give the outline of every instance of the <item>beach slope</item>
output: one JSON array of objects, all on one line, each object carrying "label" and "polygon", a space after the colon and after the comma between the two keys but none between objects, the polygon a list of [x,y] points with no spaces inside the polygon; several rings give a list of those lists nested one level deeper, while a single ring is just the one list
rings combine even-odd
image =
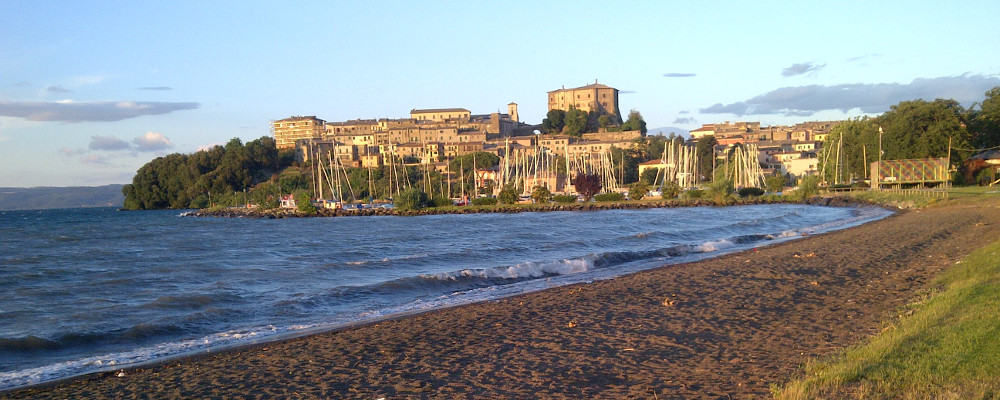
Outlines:
[{"label": "beach slope", "polygon": [[157,366],[96,374],[64,382],[0,394],[0,398],[301,398],[547,398],[552,399],[609,398],[769,398],[772,384],[781,384],[800,372],[808,360],[825,356],[877,332],[896,309],[929,290],[932,278],[965,255],[1000,236],[1000,201],[995,197],[989,200],[954,200],[943,206],[905,212],[862,226],[694,263],[674,265],[604,281],[562,287],[502,300],[464,306],[349,329],[173,361]]}]

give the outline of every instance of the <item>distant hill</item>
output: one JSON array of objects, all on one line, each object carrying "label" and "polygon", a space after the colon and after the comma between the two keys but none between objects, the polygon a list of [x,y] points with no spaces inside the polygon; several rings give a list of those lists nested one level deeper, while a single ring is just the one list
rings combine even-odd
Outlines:
[{"label": "distant hill", "polygon": [[0,210],[48,209],[59,208],[104,207],[112,206],[117,207],[122,206],[124,198],[121,184],[93,187],[46,187],[18,188],[4,187],[0,188]]},{"label": "distant hill", "polygon": [[680,136],[687,138],[689,137],[689,130],[684,128],[672,127],[662,127],[658,128],[647,128],[647,135],[662,135],[666,136],[673,132]]}]

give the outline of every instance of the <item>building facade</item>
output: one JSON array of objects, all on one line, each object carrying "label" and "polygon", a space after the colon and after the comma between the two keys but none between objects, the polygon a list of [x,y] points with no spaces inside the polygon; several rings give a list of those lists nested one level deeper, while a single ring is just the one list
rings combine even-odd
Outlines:
[{"label": "building facade", "polygon": [[580,87],[568,89],[564,88],[547,92],[548,97],[547,102],[549,111],[558,109],[559,110],[568,111],[573,108],[589,112],[594,111],[602,115],[611,115],[617,119],[616,123],[621,123],[622,117],[619,108],[618,97],[619,91],[614,88],[601,84],[596,83]]},{"label": "building facade", "polygon": [[305,139],[321,139],[326,131],[325,121],[312,116],[294,116],[280,120],[273,121],[271,127],[277,149],[295,148],[295,141]]}]

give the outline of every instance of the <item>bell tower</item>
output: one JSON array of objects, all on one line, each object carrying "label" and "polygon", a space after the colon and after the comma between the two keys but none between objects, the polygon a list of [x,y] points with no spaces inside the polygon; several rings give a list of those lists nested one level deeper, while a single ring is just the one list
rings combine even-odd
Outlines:
[{"label": "bell tower", "polygon": [[508,114],[510,119],[516,122],[519,122],[518,112],[517,108],[517,104],[513,102],[512,102],[508,104]]}]

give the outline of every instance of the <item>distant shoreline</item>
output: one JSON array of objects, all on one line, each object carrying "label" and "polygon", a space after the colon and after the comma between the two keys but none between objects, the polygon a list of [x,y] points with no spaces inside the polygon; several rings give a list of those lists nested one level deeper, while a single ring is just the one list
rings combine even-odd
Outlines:
[{"label": "distant shoreline", "polygon": [[427,208],[415,210],[401,210],[377,208],[369,209],[320,209],[314,214],[309,214],[293,209],[228,208],[214,209],[203,209],[185,213],[184,216],[193,217],[259,218],[268,219],[326,217],[391,216],[410,216],[456,214],[505,213],[573,211],[592,211],[622,209],[640,209],[686,207],[755,205],[762,204],[801,204],[827,206],[879,205],[847,196],[836,196],[832,197],[815,197],[800,201],[776,200],[758,198],[737,200],[733,202],[720,203],[707,199],[616,202],[580,203],[539,205],[506,205]]}]

